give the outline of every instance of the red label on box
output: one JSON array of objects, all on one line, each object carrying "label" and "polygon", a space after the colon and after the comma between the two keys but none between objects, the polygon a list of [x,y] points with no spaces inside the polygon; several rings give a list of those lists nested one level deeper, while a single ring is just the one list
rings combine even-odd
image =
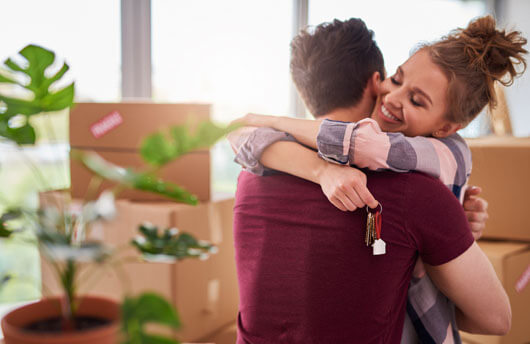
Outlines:
[{"label": "red label on box", "polygon": [[516,283],[515,288],[518,293],[522,292],[530,280],[530,263],[519,279]]},{"label": "red label on box", "polygon": [[90,126],[90,130],[92,134],[95,138],[99,138],[118,126],[123,122],[122,117],[118,111],[113,111],[99,120],[95,123]]}]

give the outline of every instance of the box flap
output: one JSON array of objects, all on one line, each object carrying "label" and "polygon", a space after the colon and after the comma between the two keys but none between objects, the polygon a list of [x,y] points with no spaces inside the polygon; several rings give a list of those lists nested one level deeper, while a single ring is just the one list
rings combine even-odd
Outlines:
[{"label": "box flap", "polygon": [[208,120],[210,116],[210,104],[137,103],[131,102],[123,102],[121,103],[76,103],[71,111],[69,125],[70,131],[70,145],[74,148],[92,148],[124,150],[136,150],[145,136],[158,130],[166,128],[171,125],[177,125]]},{"label": "box flap", "polygon": [[466,138],[465,140],[470,147],[488,147],[492,146],[497,147],[530,147],[530,137],[524,137],[502,136],[485,136],[487,137],[473,138]]},{"label": "box flap", "polygon": [[503,259],[510,256],[529,249],[530,248],[530,244],[526,243],[492,241],[480,240],[478,244],[482,250],[486,253],[491,260],[496,259]]}]

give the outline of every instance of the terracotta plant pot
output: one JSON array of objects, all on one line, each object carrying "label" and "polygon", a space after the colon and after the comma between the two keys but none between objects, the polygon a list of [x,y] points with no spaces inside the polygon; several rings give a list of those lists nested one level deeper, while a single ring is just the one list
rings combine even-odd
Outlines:
[{"label": "terracotta plant pot", "polygon": [[118,343],[120,323],[119,324],[120,312],[120,305],[114,301],[106,298],[88,296],[81,298],[77,312],[77,316],[91,317],[109,320],[109,324],[90,329],[79,331],[53,333],[37,332],[30,332],[24,329],[24,327],[38,321],[60,316],[60,298],[48,298],[22,307],[14,310],[7,314],[2,320],[1,324],[4,335],[5,344],[114,344]]}]

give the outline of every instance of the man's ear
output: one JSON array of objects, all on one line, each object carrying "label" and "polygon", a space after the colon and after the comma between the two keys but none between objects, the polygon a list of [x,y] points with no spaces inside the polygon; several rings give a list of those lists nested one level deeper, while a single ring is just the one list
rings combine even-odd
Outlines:
[{"label": "man's ear", "polygon": [[368,81],[367,89],[368,89],[372,97],[375,98],[379,93],[379,91],[382,80],[381,76],[379,72],[374,72]]},{"label": "man's ear", "polygon": [[433,137],[440,138],[444,138],[449,136],[455,133],[462,128],[462,125],[457,123],[450,122],[446,122],[442,124],[442,125],[439,129],[435,130],[432,134]]}]

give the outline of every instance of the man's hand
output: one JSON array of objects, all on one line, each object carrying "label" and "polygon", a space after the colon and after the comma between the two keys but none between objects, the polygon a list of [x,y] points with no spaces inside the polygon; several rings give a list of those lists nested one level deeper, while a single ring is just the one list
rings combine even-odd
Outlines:
[{"label": "man's hand", "polygon": [[358,208],[362,208],[367,205],[372,208],[377,207],[378,203],[366,187],[367,179],[365,174],[359,170],[351,167],[343,166],[332,164],[327,164],[323,170],[319,173],[319,183],[324,193],[330,202],[339,209],[343,211],[353,211]]},{"label": "man's hand", "polygon": [[482,236],[483,231],[485,227],[485,223],[489,216],[488,217],[487,209],[488,205],[487,201],[482,198],[477,196],[482,192],[480,187],[471,186],[466,189],[464,197],[464,201],[463,205],[474,239],[477,240]]}]

